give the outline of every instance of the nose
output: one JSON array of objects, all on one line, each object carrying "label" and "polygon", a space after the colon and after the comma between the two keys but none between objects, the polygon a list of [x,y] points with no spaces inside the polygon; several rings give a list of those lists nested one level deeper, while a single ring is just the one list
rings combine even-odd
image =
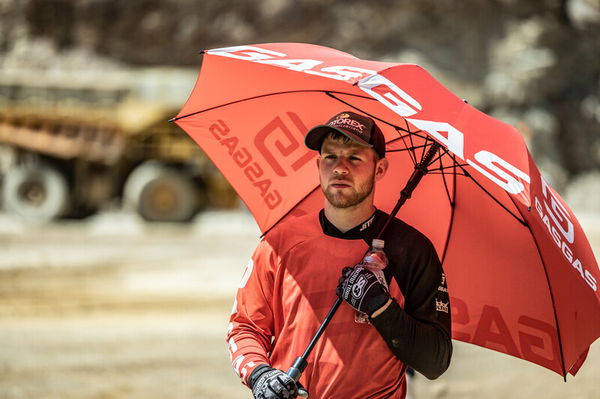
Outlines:
[{"label": "nose", "polygon": [[333,173],[339,175],[344,175],[348,173],[348,169],[347,167],[345,158],[341,157],[339,157],[333,169]]}]

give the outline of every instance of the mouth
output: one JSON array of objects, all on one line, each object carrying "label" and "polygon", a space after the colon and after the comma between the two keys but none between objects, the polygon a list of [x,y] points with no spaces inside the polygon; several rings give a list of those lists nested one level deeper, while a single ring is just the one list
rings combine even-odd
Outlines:
[{"label": "mouth", "polygon": [[348,188],[352,186],[348,183],[343,181],[335,181],[331,183],[330,182],[330,186],[336,189],[339,189]]}]

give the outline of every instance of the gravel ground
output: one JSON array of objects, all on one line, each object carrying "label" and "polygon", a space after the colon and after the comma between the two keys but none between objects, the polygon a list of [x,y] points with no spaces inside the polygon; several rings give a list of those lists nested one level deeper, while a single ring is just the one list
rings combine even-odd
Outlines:
[{"label": "gravel ground", "polygon": [[[107,399],[126,398],[251,398],[249,391],[240,384],[230,368],[224,335],[236,285],[260,234],[247,212],[206,212],[190,225],[147,225],[130,214],[114,213],[103,214],[83,222],[71,222],[42,226],[27,226],[0,214],[0,382],[0,398],[68,399],[73,398]],[[560,376],[537,366],[491,351],[456,342],[452,367],[440,379],[430,382],[420,376],[414,378],[412,388],[416,399],[433,398],[600,398],[600,343],[595,343],[582,370],[565,384]],[[583,214],[580,219],[593,245],[596,254],[600,253],[600,216]]]}]

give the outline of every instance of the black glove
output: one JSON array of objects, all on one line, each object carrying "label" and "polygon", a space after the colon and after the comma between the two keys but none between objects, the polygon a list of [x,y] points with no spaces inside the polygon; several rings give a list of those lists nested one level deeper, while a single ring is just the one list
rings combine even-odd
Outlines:
[{"label": "black glove", "polygon": [[357,264],[354,268],[346,267],[342,270],[342,276],[339,280],[339,284],[336,290],[337,296],[350,304],[353,308],[370,316],[376,311],[386,304],[390,297],[388,290],[379,280],[373,272]]},{"label": "black glove", "polygon": [[296,398],[298,394],[298,385],[289,375],[282,371],[271,367],[267,365],[261,365],[256,368],[249,377],[248,383],[251,389],[255,399],[289,399]]}]

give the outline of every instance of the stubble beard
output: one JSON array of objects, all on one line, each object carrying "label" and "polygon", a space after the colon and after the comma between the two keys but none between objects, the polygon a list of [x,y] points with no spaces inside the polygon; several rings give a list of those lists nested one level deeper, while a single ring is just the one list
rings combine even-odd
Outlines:
[{"label": "stubble beard", "polygon": [[367,182],[358,187],[353,193],[347,194],[342,194],[339,190],[332,187],[322,188],[322,190],[328,202],[335,208],[344,209],[356,206],[360,204],[372,193],[374,186],[374,173],[372,178],[368,179]]}]

